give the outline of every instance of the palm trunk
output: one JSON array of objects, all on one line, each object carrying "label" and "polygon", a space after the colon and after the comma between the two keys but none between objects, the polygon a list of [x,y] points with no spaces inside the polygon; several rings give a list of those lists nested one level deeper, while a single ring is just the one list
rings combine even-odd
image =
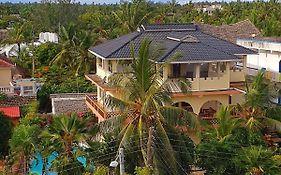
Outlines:
[{"label": "palm trunk", "polygon": [[19,42],[18,44],[17,42],[18,50],[18,60],[20,57],[21,47]]},{"label": "palm trunk", "polygon": [[153,142],[154,132],[154,127],[151,126],[149,129],[149,132],[147,146],[147,165],[150,170],[151,174],[153,173],[153,163],[154,151],[153,146],[154,146]]}]

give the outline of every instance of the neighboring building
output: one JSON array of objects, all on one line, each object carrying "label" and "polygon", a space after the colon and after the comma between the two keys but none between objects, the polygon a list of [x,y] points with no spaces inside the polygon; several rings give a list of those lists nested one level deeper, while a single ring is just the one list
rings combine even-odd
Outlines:
[{"label": "neighboring building", "polygon": [[33,78],[30,78],[26,79],[18,79],[13,81],[13,82],[15,89],[15,93],[21,96],[36,96],[38,91],[39,90],[40,90],[43,84],[44,83],[41,83],[40,79]]},{"label": "neighboring building", "polygon": [[156,65],[164,63],[171,57],[177,53],[180,53],[181,57],[177,57],[177,59],[170,62],[163,68],[163,79],[171,82],[175,81],[179,78],[187,78],[191,83],[193,91],[189,94],[182,94],[176,86],[172,97],[175,105],[182,107],[197,114],[201,117],[206,119],[211,117],[221,104],[225,105],[234,104],[241,102],[243,94],[242,90],[234,88],[245,81],[246,66],[242,66],[246,64],[246,56],[250,54],[255,54],[255,52],[227,41],[214,37],[199,30],[198,26],[191,24],[160,24],[158,25],[145,25],[140,27],[137,31],[110,41],[89,49],[89,51],[97,57],[96,62],[96,74],[90,75],[86,75],[87,79],[97,86],[97,95],[86,95],[86,104],[101,121],[115,115],[114,111],[110,111],[104,107],[104,95],[117,95],[115,89],[107,84],[108,77],[112,74],[118,72],[122,72],[131,62],[130,43],[133,43],[136,50],[139,48],[141,40],[148,38],[152,40],[154,45],[159,45],[164,46],[166,50],[162,57],[155,61]]},{"label": "neighboring building", "polygon": [[245,38],[237,39],[237,44],[250,49],[256,50],[258,53],[258,55],[249,55],[247,58],[247,66],[249,71],[247,72],[251,75],[256,75],[257,71],[258,70],[263,69],[267,72],[266,74],[267,78],[271,79],[272,81],[279,82],[281,81],[280,77],[281,69],[281,38],[275,37],[259,37],[257,38]]},{"label": "neighboring building", "polygon": [[6,94],[10,95],[14,93],[14,88],[12,84],[12,68],[15,66],[5,57],[0,55],[0,92],[6,93]]},{"label": "neighboring building", "polygon": [[207,15],[212,15],[216,10],[220,10],[219,11],[223,9],[221,4],[215,4],[211,5],[203,5],[202,7],[198,7],[197,10],[198,11],[204,11],[202,12],[209,14]]},{"label": "neighboring building", "polygon": [[73,113],[84,113],[88,111],[88,109],[85,102],[85,98],[86,94],[82,93],[63,93],[59,94],[52,94],[50,95],[52,107],[52,114],[56,114]]},{"label": "neighboring building", "polygon": [[49,42],[58,43],[58,35],[56,33],[46,32],[41,32],[39,35],[39,42],[44,43]]},{"label": "neighboring building", "polygon": [[20,110],[19,106],[6,106],[4,107],[0,107],[0,112],[1,112],[10,119],[13,124],[15,125],[19,122],[20,116]]},{"label": "neighboring building", "polygon": [[13,96],[9,96],[4,100],[0,101],[0,112],[2,112],[7,116],[10,118],[13,123],[13,124],[17,124],[19,120],[21,115],[20,111],[21,107],[25,106],[26,105],[30,102],[34,100],[37,100],[33,97],[27,97]]},{"label": "neighboring building", "polygon": [[222,25],[218,26],[200,23],[197,23],[197,24],[202,32],[207,33],[214,36],[231,42],[236,44],[237,37],[238,38],[245,38],[260,37],[262,36],[258,28],[254,27],[256,26],[249,20],[248,19],[232,24],[226,25]]},{"label": "neighboring building", "polygon": [[[13,57],[17,57],[18,55],[18,45],[16,44],[6,44],[4,47],[0,48],[0,54],[5,54],[5,56],[9,57],[7,58]],[[27,45],[25,43],[21,43],[20,46],[21,50],[23,50],[27,48]]]}]

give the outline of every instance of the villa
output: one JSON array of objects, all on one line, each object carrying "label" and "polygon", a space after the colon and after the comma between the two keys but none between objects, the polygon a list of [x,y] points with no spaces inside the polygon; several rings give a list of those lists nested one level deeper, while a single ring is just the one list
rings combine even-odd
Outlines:
[{"label": "villa", "polygon": [[266,73],[267,78],[273,81],[274,82],[279,82],[281,81],[280,77],[281,69],[281,38],[279,37],[258,37],[256,38],[238,38],[237,40],[237,44],[250,49],[256,50],[258,53],[258,55],[249,55],[247,59],[247,66],[249,71],[248,71],[250,75],[256,75],[257,70],[262,69],[266,70],[267,74]]},{"label": "villa", "polygon": [[[158,24],[154,25],[142,25],[137,31],[106,42],[89,49],[89,52],[96,56],[96,74],[85,75],[87,79],[97,86],[97,95],[86,95],[86,104],[101,121],[102,121],[117,114],[113,111],[111,111],[104,106],[104,99],[105,95],[119,96],[115,88],[108,85],[108,77],[113,74],[124,71],[130,65],[132,60],[130,50],[131,44],[137,51],[141,42],[145,38],[152,40],[152,45],[166,48],[163,54],[158,60],[155,60],[156,68],[163,63],[167,63],[162,70],[162,76],[164,80],[171,83],[179,78],[185,78],[191,82],[191,93],[186,94],[181,92],[178,87],[174,87],[172,97],[174,104],[198,115],[204,119],[211,120],[220,105],[227,105],[241,103],[243,99],[244,92],[242,88],[245,80],[247,55],[251,55],[256,54],[256,52],[222,39],[215,37],[200,30],[198,26],[194,24]],[[181,55],[172,60],[169,59],[177,54]]]},{"label": "villa", "polygon": [[0,92],[4,93],[8,95],[12,95],[14,92],[14,88],[12,84],[12,69],[14,66],[7,58],[1,55],[0,56]]}]

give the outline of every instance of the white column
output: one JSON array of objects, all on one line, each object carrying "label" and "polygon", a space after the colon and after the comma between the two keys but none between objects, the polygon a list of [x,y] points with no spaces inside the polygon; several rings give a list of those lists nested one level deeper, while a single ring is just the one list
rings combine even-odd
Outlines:
[{"label": "white column", "polygon": [[195,77],[196,78],[200,78],[200,64],[195,64],[195,74],[196,72]]}]

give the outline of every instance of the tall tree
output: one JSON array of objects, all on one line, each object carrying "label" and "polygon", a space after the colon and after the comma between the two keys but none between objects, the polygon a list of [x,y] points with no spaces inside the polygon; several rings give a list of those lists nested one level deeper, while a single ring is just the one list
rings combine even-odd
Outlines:
[{"label": "tall tree", "polygon": [[83,167],[77,159],[83,152],[83,148],[79,145],[82,143],[86,143],[87,138],[89,137],[87,133],[87,120],[83,119],[84,118],[79,119],[77,115],[72,114],[69,116],[62,115],[58,116],[55,116],[53,121],[51,125],[42,132],[41,137],[44,141],[46,148],[50,154],[58,153],[56,158],[52,164],[51,169],[55,170],[61,174],[81,174]]},{"label": "tall tree", "polygon": [[36,145],[38,142],[37,137],[38,139],[39,127],[22,124],[21,124],[15,128],[12,136],[10,142],[11,153],[10,157],[10,161],[14,162],[19,164],[19,166],[16,173],[21,174],[26,174],[29,172],[30,162],[35,155],[36,149]]},{"label": "tall tree", "polygon": [[144,23],[151,14],[152,13],[146,10],[148,9],[144,8],[147,4],[146,1],[142,0],[136,0],[131,3],[132,2],[123,2],[121,5],[120,10],[113,12],[113,13],[125,31],[126,33],[136,31],[136,30],[140,25]]},{"label": "tall tree", "polygon": [[[121,128],[120,137],[120,147],[125,147],[125,150],[130,150],[135,147],[139,147],[142,158],[135,161],[140,162],[144,162],[147,167],[150,168],[153,174],[184,174],[187,170],[182,168],[180,164],[177,162],[176,153],[172,145],[170,140],[173,136],[169,135],[168,130],[172,128],[175,130],[193,131],[198,129],[198,122],[197,117],[181,108],[171,106],[171,87],[168,82],[162,80],[160,68],[155,70],[155,65],[149,60],[153,60],[157,58],[161,52],[157,49],[151,50],[151,41],[146,39],[141,42],[137,57],[135,54],[135,50],[132,51],[132,55],[133,59],[130,73],[127,72],[114,75],[110,78],[110,84],[117,87],[117,91],[121,94],[117,99],[109,95],[106,100],[106,106],[110,109],[122,112],[118,116],[107,119],[104,123],[101,123],[102,128],[108,127]],[[189,91],[190,86],[189,82],[179,80],[179,82],[175,82],[175,84],[182,88],[183,93]],[[169,165],[165,164],[165,159],[169,161]],[[163,158],[163,153],[165,153],[165,158]],[[166,168],[168,165],[169,169]]]}]

